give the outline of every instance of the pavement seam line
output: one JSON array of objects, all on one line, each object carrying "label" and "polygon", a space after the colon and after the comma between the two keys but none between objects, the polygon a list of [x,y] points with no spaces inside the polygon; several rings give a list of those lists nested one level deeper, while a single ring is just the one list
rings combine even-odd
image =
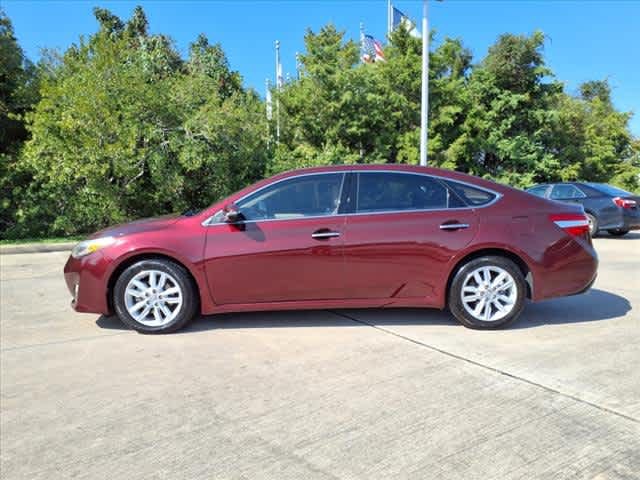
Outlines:
[{"label": "pavement seam line", "polygon": [[633,417],[604,406],[602,406],[576,396],[533,381],[528,379],[488,365],[479,362],[428,344],[419,340],[414,339],[377,325],[353,317],[336,311],[330,310],[330,312],[334,314],[380,331],[439,353],[465,362],[470,364],[505,376],[528,384],[562,396],[592,407],[604,412],[609,413],[636,423],[640,423],[639,419]]},{"label": "pavement seam line", "polygon": [[124,332],[120,332],[111,334],[90,336],[84,337],[77,337],[69,339],[49,342],[34,344],[20,345],[12,347],[8,347],[0,350],[0,354],[1,353],[12,351],[28,349],[33,348],[44,347],[54,345],[70,343],[87,340],[93,340],[97,339],[111,337],[131,333],[131,331]]}]

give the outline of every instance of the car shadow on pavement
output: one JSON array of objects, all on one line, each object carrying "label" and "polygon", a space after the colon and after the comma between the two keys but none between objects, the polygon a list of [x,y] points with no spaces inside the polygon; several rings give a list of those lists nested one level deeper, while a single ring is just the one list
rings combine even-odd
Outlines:
[{"label": "car shadow on pavement", "polygon": [[[237,313],[229,313],[199,317],[186,328],[178,333],[184,334],[217,329],[243,329],[313,327],[350,327],[370,324],[381,325],[442,325],[458,327],[459,323],[446,311],[423,308],[374,308],[370,309],[352,309],[277,311]],[[593,289],[585,294],[549,300],[537,303],[528,303],[520,319],[507,328],[514,329],[534,328],[546,325],[568,324],[608,320],[624,316],[631,308],[629,301],[624,297],[598,289]],[[102,329],[128,330],[115,316],[101,316],[95,322]]]},{"label": "car shadow on pavement", "polygon": [[640,231],[632,231],[622,236],[618,236],[612,235],[608,233],[600,233],[594,238],[596,239],[619,240],[640,240]]}]

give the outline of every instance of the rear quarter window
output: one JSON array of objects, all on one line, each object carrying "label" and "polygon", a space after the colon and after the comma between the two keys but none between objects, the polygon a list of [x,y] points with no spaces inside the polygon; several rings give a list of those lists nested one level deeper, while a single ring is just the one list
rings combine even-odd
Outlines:
[{"label": "rear quarter window", "polygon": [[496,194],[479,188],[473,187],[469,185],[447,180],[446,183],[468,206],[481,206],[486,205],[495,200],[497,196]]}]

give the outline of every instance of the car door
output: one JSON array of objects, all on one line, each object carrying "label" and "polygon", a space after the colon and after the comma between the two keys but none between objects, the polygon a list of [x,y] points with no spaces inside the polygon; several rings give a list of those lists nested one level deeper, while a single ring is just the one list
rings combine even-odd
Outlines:
[{"label": "car door", "polygon": [[458,195],[438,179],[426,175],[391,171],[367,171],[357,173],[353,195],[355,199],[354,212],[348,216],[344,241],[346,268],[346,291],[349,298],[401,299],[416,298],[429,302],[436,297],[446,279],[447,266],[451,258],[471,241],[477,230],[478,218],[473,208],[467,208]]},{"label": "car door", "polygon": [[217,215],[208,227],[205,255],[205,269],[213,299],[218,304],[249,304],[269,302],[320,300],[342,298],[344,294],[344,278],[343,233],[345,217],[338,215],[345,176],[341,171],[297,176],[274,182],[235,202],[235,206],[245,219],[233,224],[225,223],[222,215]]}]

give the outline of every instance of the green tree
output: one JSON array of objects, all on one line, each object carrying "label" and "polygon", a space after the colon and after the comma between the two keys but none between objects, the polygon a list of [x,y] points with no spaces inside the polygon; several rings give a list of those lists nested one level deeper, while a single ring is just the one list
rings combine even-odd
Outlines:
[{"label": "green tree", "polygon": [[469,173],[492,177],[516,185],[524,186],[546,178],[548,173],[559,167],[558,159],[546,148],[544,140],[545,127],[552,117],[552,106],[556,97],[562,90],[562,85],[554,80],[551,70],[545,65],[543,55],[544,35],[539,31],[528,37],[508,34],[501,36],[482,62],[474,68],[468,82],[469,110],[465,118],[456,153],[456,163]]},{"label": "green tree", "polygon": [[552,180],[586,180],[598,182],[611,182],[632,190],[638,190],[638,156],[640,151],[629,130],[630,113],[616,111],[611,100],[611,90],[607,81],[589,81],[579,86],[580,96],[574,97],[564,94],[560,97],[556,106],[556,112],[547,141],[558,158],[561,166],[547,176]]},{"label": "green tree", "polygon": [[100,31],[66,51],[53,75],[42,81],[41,96],[30,123],[32,137],[26,146],[19,166],[33,174],[33,181],[22,193],[23,200],[16,211],[16,224],[8,234],[15,236],[29,234],[65,235],[91,231],[109,224],[139,217],[205,206],[220,196],[262,176],[265,162],[264,107],[255,94],[242,89],[240,76],[229,69],[227,60],[219,46],[211,46],[203,36],[192,46],[189,60],[182,61],[166,36],[149,34],[144,12],[138,7],[129,21],[124,22],[106,10],[95,9]]},{"label": "green tree", "polygon": [[18,156],[23,143],[28,137],[28,132],[25,125],[25,118],[38,99],[39,76],[38,70],[25,56],[16,39],[11,21],[0,7],[0,232],[10,227],[15,221],[17,186],[28,183],[30,179],[29,174],[21,170],[18,165]]}]

